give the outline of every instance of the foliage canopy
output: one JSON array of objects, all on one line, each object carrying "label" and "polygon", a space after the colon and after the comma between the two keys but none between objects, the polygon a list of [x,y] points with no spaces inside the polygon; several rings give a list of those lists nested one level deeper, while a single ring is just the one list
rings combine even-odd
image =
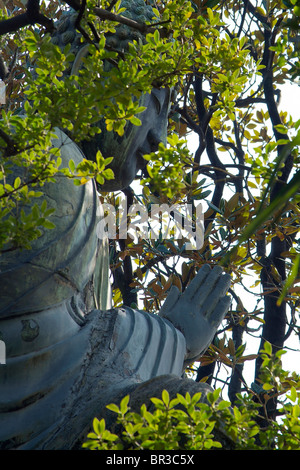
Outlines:
[{"label": "foliage canopy", "polygon": [[[176,91],[170,112],[168,145],[160,144],[158,152],[148,155],[146,170],[136,177],[140,186],[127,188],[123,193],[132,201],[142,202],[148,209],[154,203],[203,205],[205,212],[205,235],[201,250],[186,250],[184,239],[168,238],[111,241],[111,266],[114,283],[114,306],[139,304],[148,312],[158,312],[172,284],[183,291],[202,264],[221,264],[232,276],[232,307],[207,353],[187,372],[200,380],[211,382],[220,363],[229,369],[224,385],[232,404],[245,388],[256,392],[261,385],[260,373],[263,361],[256,351],[245,352],[250,335],[261,339],[260,350],[266,340],[272,345],[274,354],[282,349],[290,337],[299,335],[299,191],[300,175],[299,168],[300,120],[295,120],[287,110],[280,108],[280,97],[284,92],[284,84],[293,83],[296,88],[300,73],[299,50],[299,0],[236,1],[228,0],[161,0],[146,2],[153,6],[153,20],[131,26],[144,35],[145,39],[132,41],[124,53],[108,47],[107,36],[130,20],[124,8],[126,1],[28,2],[40,11],[29,23],[6,30],[3,25],[26,11],[27,2],[16,1],[0,2],[0,21],[1,75],[6,85],[6,103],[2,105],[2,118],[0,122],[0,250],[29,249],[33,240],[52,227],[51,213],[42,197],[43,185],[65,174],[80,185],[94,177],[100,185],[114,176],[109,167],[110,158],[105,159],[99,151],[95,162],[84,159],[77,167],[71,160],[69,168],[62,168],[59,151],[50,146],[56,127],[64,129],[77,144],[100,133],[99,116],[104,117],[107,130],[113,130],[122,137],[127,121],[138,127],[141,110],[138,99],[154,87],[173,87]],[[84,66],[77,75],[68,73],[75,56],[69,44],[61,48],[51,42],[52,19],[58,19],[70,5],[79,11],[78,29],[91,53],[84,58]],[[248,384],[242,375],[245,362],[257,360],[253,384]],[[267,404],[267,419],[275,419],[279,411],[275,395]],[[101,199],[117,206],[122,194],[102,194]],[[192,139],[197,149],[192,153],[188,144]],[[297,417],[297,410],[287,420]],[[106,64],[112,63],[114,72]]]},{"label": "foliage canopy", "polygon": [[[142,405],[139,413],[130,411],[128,394],[121,402],[119,407],[115,403],[106,407],[117,414],[117,424],[121,426],[122,432],[117,435],[106,429],[104,419],[93,419],[93,432],[89,433],[83,447],[92,450],[205,450],[221,448],[236,450],[299,450],[300,436],[299,416],[300,412],[299,401],[300,397],[299,388],[300,384],[298,375],[289,376],[281,368],[281,357],[284,351],[279,351],[273,356],[270,343],[265,343],[265,347],[261,352],[263,360],[261,379],[263,383],[263,393],[256,395],[257,400],[253,400],[253,392],[246,394],[239,394],[237,403],[231,409],[230,402],[220,399],[220,389],[209,392],[206,403],[200,403],[201,393],[197,393],[191,397],[189,393],[184,396],[178,393],[176,398],[170,399],[169,393],[164,389],[161,399],[155,397],[151,398],[153,410],[147,410],[146,406]],[[274,393],[281,397],[280,404],[280,411],[284,417],[281,422],[272,421],[266,429],[262,429],[257,423],[261,405],[266,403]]]}]

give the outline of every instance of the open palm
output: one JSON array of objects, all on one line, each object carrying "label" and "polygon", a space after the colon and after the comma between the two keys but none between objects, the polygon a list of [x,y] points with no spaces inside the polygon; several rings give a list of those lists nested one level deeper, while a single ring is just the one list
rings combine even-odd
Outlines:
[{"label": "open palm", "polygon": [[207,265],[204,264],[182,295],[177,287],[173,286],[162,308],[159,313],[159,315],[170,321],[174,326],[182,332],[186,339],[187,351],[186,359],[190,361],[196,360],[205,350],[210,344],[218,328],[229,308],[230,302],[230,297],[226,295],[230,285],[231,280],[230,275],[224,273],[222,269],[218,265],[212,269]]}]

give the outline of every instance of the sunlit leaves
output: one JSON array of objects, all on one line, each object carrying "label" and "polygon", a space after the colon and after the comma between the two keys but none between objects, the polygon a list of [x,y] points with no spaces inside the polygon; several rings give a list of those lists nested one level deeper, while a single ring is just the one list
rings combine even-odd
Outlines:
[{"label": "sunlit leaves", "polygon": [[169,198],[172,199],[176,193],[180,192],[185,187],[184,180],[184,172],[183,168],[186,163],[189,163],[189,152],[186,145],[186,141],[183,139],[180,140],[176,134],[168,137],[168,146],[166,147],[161,143],[157,152],[144,157],[149,162],[147,166],[149,177],[144,183],[149,183],[151,188],[152,192],[157,192],[161,195],[165,195]]},{"label": "sunlit leaves", "polygon": [[[283,450],[298,449],[300,442],[300,428],[299,424],[300,406],[300,383],[299,376],[294,373],[290,375],[281,368],[282,349],[273,355],[271,346],[267,341],[261,351],[263,362],[262,371],[259,383],[252,384],[252,388],[245,394],[238,394],[238,400],[234,406],[230,407],[230,402],[220,398],[220,389],[208,392],[204,400],[200,391],[192,395],[187,391],[184,395],[178,393],[175,398],[171,398],[167,390],[162,391],[161,398],[151,397],[152,407],[151,411],[143,404],[138,411],[132,412],[129,406],[129,395],[123,398],[119,406],[115,404],[111,404],[106,407],[116,415],[117,423],[120,427],[120,435],[117,436],[107,429],[104,419],[99,420],[95,418],[93,422],[93,432],[89,433],[83,447],[88,449],[99,450],[121,449],[138,450],[199,450],[221,448],[239,450]],[[270,422],[268,428],[260,429],[257,423],[259,407],[265,406],[274,393],[281,398],[280,410],[281,418],[279,422]]]},{"label": "sunlit leaves", "polygon": [[99,150],[96,155],[96,161],[89,160],[84,158],[80,163],[76,166],[72,158],[69,162],[69,168],[63,169],[62,171],[66,176],[74,178],[74,184],[79,185],[87,183],[91,179],[95,178],[99,184],[103,184],[105,180],[109,180],[114,178],[114,172],[109,168],[104,168],[109,165],[114,157],[104,158]]},{"label": "sunlit leaves", "polygon": [[[221,443],[214,439],[213,431],[216,423],[216,419],[212,410],[207,403],[201,403],[201,392],[192,396],[187,392],[185,396],[178,394],[176,398],[171,399],[167,390],[163,390],[161,398],[152,397],[151,400],[155,408],[154,412],[150,412],[145,405],[141,406],[139,413],[130,411],[127,406],[129,399],[127,395],[121,402],[119,407],[113,403],[106,407],[118,415],[117,421],[122,427],[122,439],[128,449],[144,450],[149,449],[153,450],[200,449],[221,448]],[[94,449],[117,449],[124,448],[120,440],[116,441],[115,435],[110,435],[109,431],[105,429],[105,423],[95,419],[93,423],[94,431],[88,435],[88,440],[83,444],[83,448]],[[208,396],[210,402],[214,405],[218,399],[220,391],[218,390]],[[216,409],[223,410],[225,414],[229,402],[222,401],[220,405],[216,405]],[[179,403],[182,409],[178,408]]]},{"label": "sunlit leaves", "polygon": [[[3,243],[11,242],[18,247],[21,239],[17,234],[18,223],[24,224],[24,236],[23,245],[29,247],[25,235],[30,228],[29,215],[17,219],[12,214],[17,204],[29,203],[31,197],[38,194],[33,190],[27,191],[25,200],[25,188],[35,185],[40,186],[46,182],[54,182],[57,174],[62,171],[66,176],[74,178],[75,184],[83,184],[93,177],[100,184],[114,177],[113,172],[107,167],[108,163],[98,152],[95,163],[84,159],[76,168],[73,162],[69,162],[69,169],[60,169],[61,160],[58,153],[51,150],[51,131],[56,127],[66,130],[71,138],[77,142],[85,138],[90,138],[100,132],[99,121],[104,121],[108,130],[122,136],[127,122],[135,126],[140,126],[139,114],[145,109],[138,104],[142,93],[150,92],[155,80],[159,86],[174,84],[178,79],[177,75],[187,68],[187,58],[191,55],[188,46],[183,43],[179,50],[175,42],[168,38],[161,38],[158,30],[148,36],[144,44],[140,43],[131,44],[125,56],[105,49],[105,32],[113,32],[114,28],[109,22],[102,25],[102,30],[99,34],[99,45],[90,47],[90,54],[82,58],[82,67],[77,67],[74,75],[70,75],[70,70],[75,58],[68,44],[63,50],[52,43],[49,35],[41,35],[37,29],[28,28],[21,38],[15,37],[15,42],[25,54],[29,55],[32,66],[24,80],[26,100],[24,107],[26,117],[21,118],[9,112],[3,115],[1,126],[5,140],[1,139],[1,145],[4,150],[2,172],[1,199],[4,205],[2,216],[6,220],[3,231]],[[170,8],[173,21],[182,28],[181,20],[187,21],[191,14],[190,8],[186,9],[187,2],[183,1],[178,11],[178,5],[173,4]],[[8,156],[12,156],[14,165],[30,169],[30,175],[16,178],[12,186],[6,179],[11,171]],[[39,229],[34,227],[34,221],[40,226],[42,219],[35,208],[31,214],[32,235],[28,236],[28,241],[34,239],[41,233]],[[96,21],[96,17],[91,14],[96,2],[88,2],[87,9],[90,21]],[[115,14],[122,14],[124,10],[119,1],[114,7]],[[49,221],[43,221],[44,226],[53,227]],[[109,61],[114,64],[114,68],[105,66]],[[14,234],[9,234],[9,226]]]}]

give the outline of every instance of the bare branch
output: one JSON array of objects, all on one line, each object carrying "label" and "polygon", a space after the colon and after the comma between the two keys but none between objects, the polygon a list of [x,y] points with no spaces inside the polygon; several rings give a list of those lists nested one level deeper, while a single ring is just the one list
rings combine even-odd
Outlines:
[{"label": "bare branch", "polygon": [[0,137],[6,144],[6,156],[11,156],[16,153],[17,150],[16,145],[12,138],[1,129],[0,130]]},{"label": "bare branch", "polygon": [[267,16],[265,16],[259,13],[254,5],[248,0],[243,0],[245,7],[250,13],[252,13],[255,18],[260,22],[264,24],[268,24],[269,21]]},{"label": "bare branch", "polygon": [[6,20],[0,22],[0,35],[2,35],[19,30],[21,28],[29,25],[38,24],[45,26],[48,31],[53,31],[54,27],[53,21],[40,13],[39,0],[28,0],[26,12],[15,16]]},{"label": "bare branch", "polygon": [[94,12],[99,18],[103,20],[107,20],[117,22],[121,24],[123,24],[139,31],[144,34],[149,33],[153,33],[156,29],[143,23],[139,23],[131,19],[125,17],[121,15],[117,15],[109,11],[101,8],[95,7]]}]

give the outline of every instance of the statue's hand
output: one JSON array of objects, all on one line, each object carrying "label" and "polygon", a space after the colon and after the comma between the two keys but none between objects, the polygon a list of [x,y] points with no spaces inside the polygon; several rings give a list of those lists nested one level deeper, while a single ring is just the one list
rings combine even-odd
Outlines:
[{"label": "statue's hand", "polygon": [[205,350],[210,344],[216,332],[219,325],[223,319],[229,308],[230,302],[230,297],[225,295],[230,285],[230,275],[224,274],[221,268],[217,266],[212,269],[207,265],[204,264],[182,295],[177,287],[173,286],[159,314],[168,320],[178,329],[182,332],[186,339],[187,351],[186,359],[191,360],[196,360]]}]

